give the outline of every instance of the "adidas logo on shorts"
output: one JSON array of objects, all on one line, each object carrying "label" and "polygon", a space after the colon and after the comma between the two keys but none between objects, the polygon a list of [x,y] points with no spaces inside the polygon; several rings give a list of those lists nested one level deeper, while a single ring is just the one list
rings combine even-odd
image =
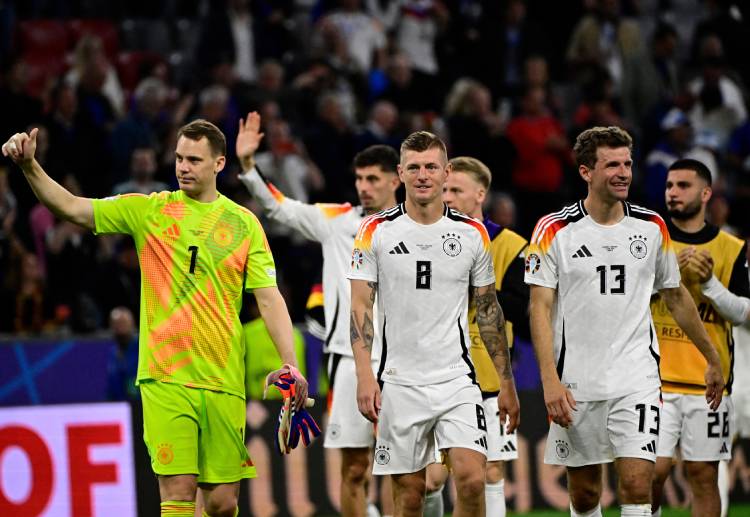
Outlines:
[{"label": "adidas logo on shorts", "polygon": [[722,446],[719,452],[722,453],[727,453],[729,452],[727,447],[727,443],[723,441]]},{"label": "adidas logo on shorts", "polygon": [[511,443],[509,442],[503,447],[502,451],[505,452],[514,452],[517,450],[515,446]]},{"label": "adidas logo on shorts", "polygon": [[486,450],[488,448],[487,443],[486,437],[483,436],[482,438],[475,440],[475,442],[474,443],[482,447]]},{"label": "adidas logo on shorts", "polygon": [[641,450],[653,453],[657,452],[656,451],[656,447],[655,440],[652,440],[652,441],[648,443],[644,446],[641,449]]}]

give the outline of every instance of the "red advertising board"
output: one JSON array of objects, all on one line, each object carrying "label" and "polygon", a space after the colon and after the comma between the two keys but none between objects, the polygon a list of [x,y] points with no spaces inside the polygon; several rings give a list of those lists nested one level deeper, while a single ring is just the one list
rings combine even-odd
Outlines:
[{"label": "red advertising board", "polygon": [[0,413],[0,515],[56,517],[136,516],[136,502],[130,405],[126,403],[91,404],[1,408]]}]

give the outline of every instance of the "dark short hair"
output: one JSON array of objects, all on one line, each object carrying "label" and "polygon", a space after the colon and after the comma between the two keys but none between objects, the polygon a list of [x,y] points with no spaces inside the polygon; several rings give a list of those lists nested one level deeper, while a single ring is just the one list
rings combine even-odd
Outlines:
[{"label": "dark short hair", "polygon": [[214,156],[226,156],[226,138],[220,129],[209,121],[202,119],[196,119],[180,128],[177,135],[178,139],[183,136],[194,141],[198,141],[205,137],[208,141],[211,151]]},{"label": "dark short hair", "polygon": [[693,159],[686,158],[684,159],[680,159],[676,161],[669,167],[668,171],[677,170],[691,170],[693,171],[710,186],[712,185],[712,178],[711,173],[707,166],[700,161]]},{"label": "dark short hair", "polygon": [[405,151],[411,151],[422,152],[432,148],[436,148],[442,151],[447,160],[447,148],[444,142],[436,135],[427,131],[419,131],[411,133],[401,144],[400,150],[402,157]]},{"label": "dark short hair", "polygon": [[579,134],[573,149],[577,166],[583,165],[589,168],[594,168],[597,158],[597,149],[600,147],[615,148],[626,147],[632,152],[632,139],[626,131],[616,126],[608,127],[594,127],[586,130]]},{"label": "dark short hair", "polygon": [[379,166],[383,172],[392,173],[396,174],[399,161],[398,153],[392,147],[385,145],[372,145],[359,152],[354,158],[353,165],[356,168],[360,168],[372,166]]}]

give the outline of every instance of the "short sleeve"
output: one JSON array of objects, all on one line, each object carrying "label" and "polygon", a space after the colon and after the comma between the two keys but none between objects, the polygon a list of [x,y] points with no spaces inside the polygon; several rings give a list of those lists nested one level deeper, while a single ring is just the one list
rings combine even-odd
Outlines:
[{"label": "short sleeve", "polygon": [[471,272],[471,285],[475,287],[483,287],[495,283],[495,273],[491,254],[490,253],[490,242],[489,237],[485,228],[481,225],[479,232],[481,241],[478,244]]},{"label": "short sleeve", "polygon": [[666,224],[661,217],[655,216],[655,221],[659,227],[659,244],[657,248],[655,271],[654,289],[658,290],[679,287],[681,278],[677,259]]},{"label": "short sleeve", "polygon": [[553,289],[557,288],[558,277],[557,274],[557,242],[554,240],[545,246],[543,242],[532,242],[529,246],[526,256],[526,261],[524,264],[524,281],[530,285],[537,285]]},{"label": "short sleeve", "polygon": [[145,216],[151,201],[151,196],[140,194],[124,194],[101,199],[94,199],[92,203],[94,211],[95,226],[94,233],[99,234],[124,234],[135,235],[139,233]]},{"label": "short sleeve", "polygon": [[378,278],[378,268],[376,250],[376,246],[377,236],[375,232],[379,220],[371,216],[364,219],[362,222],[355,238],[352,254],[349,272],[346,278],[357,280],[363,280],[377,282]]},{"label": "short sleeve", "polygon": [[249,290],[276,286],[276,269],[272,253],[262,226],[254,215],[251,214],[249,224],[249,238],[250,240],[248,252],[245,285],[245,290]]}]

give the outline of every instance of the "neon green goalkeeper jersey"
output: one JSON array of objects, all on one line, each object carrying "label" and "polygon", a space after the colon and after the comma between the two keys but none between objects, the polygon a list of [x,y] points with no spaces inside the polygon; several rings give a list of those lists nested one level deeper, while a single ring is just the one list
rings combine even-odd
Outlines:
[{"label": "neon green goalkeeper jersey", "polygon": [[251,212],[221,195],[210,204],[192,200],[181,191],[156,193],[149,195],[129,194],[93,201],[96,234],[130,234],[135,240],[141,269],[140,336],[137,383],[154,380],[230,393],[245,398],[245,345],[239,317],[243,290],[276,286],[276,276],[273,258],[261,225]]}]

